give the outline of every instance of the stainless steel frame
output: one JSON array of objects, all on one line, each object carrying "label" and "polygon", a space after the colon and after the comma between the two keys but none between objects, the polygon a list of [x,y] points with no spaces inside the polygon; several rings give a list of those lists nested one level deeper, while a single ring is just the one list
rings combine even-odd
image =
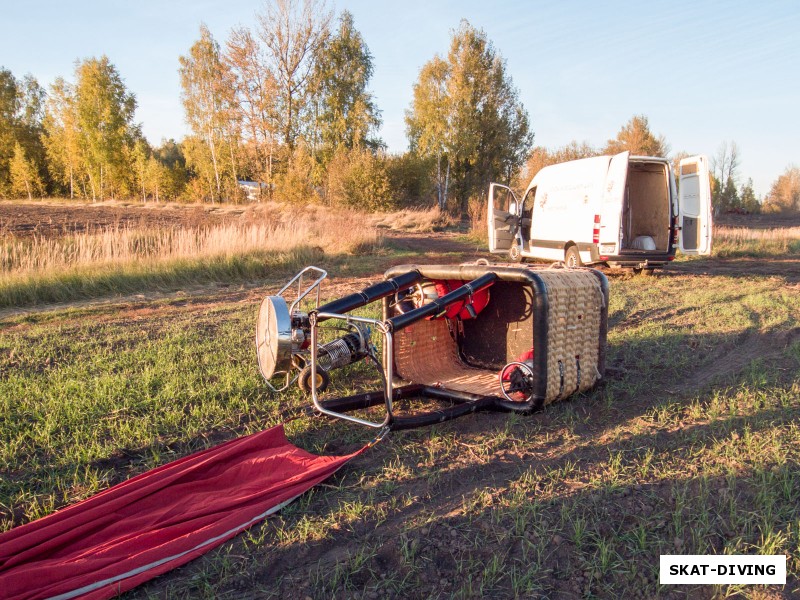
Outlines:
[{"label": "stainless steel frame", "polygon": [[[320,289],[322,281],[327,278],[327,271],[315,266],[307,266],[298,273],[287,283],[281,288],[275,296],[269,297],[264,301],[275,299],[279,298],[285,305],[286,301],[284,295],[295,282],[297,282],[297,294],[295,299],[288,308],[288,330],[289,340],[291,336],[291,318],[301,301],[316,289],[316,301],[315,308],[319,307],[320,301]],[[285,371],[280,371],[273,373],[272,378],[285,373],[284,384],[280,387],[276,387],[265,377],[266,385],[274,392],[283,392],[297,380],[299,373],[292,376],[292,369]],[[313,272],[317,274],[316,279],[304,289],[304,275]],[[286,326],[286,314],[278,315],[282,327]],[[257,329],[256,334],[256,344],[257,350],[259,345],[259,333]]]},{"label": "stainless steel frame", "polygon": [[[380,320],[335,313],[315,312],[309,316],[311,328],[311,388],[312,401],[316,409],[323,414],[339,418],[362,425],[380,429],[388,427],[392,417],[393,393],[393,354],[392,335],[388,325]],[[383,380],[386,410],[386,416],[382,423],[373,422],[343,413],[333,411],[323,406],[319,399],[315,384],[318,365],[317,351],[318,319],[342,319],[346,324],[359,323],[372,325],[383,336],[384,360],[380,374]],[[370,347],[370,355],[377,365],[381,364],[374,352],[374,348]],[[366,346],[370,346],[369,341]]]}]

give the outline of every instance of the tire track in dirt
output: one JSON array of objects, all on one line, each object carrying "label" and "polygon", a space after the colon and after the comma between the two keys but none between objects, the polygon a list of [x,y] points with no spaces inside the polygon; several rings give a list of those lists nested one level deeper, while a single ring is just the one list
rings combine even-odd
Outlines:
[{"label": "tire track in dirt", "polygon": [[669,388],[669,392],[681,396],[702,390],[710,384],[732,378],[748,366],[755,360],[760,359],[766,362],[776,359],[795,343],[800,341],[800,326],[793,329],[773,332],[745,331],[730,342],[718,348],[707,361],[709,364],[687,374],[685,382],[678,386]]}]

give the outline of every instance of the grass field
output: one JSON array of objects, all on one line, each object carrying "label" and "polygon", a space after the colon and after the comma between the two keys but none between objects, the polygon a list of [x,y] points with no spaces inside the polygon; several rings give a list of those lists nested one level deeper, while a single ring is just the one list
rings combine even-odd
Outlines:
[{"label": "grass field", "polygon": [[281,272],[287,275],[326,254],[328,260],[376,253],[385,230],[430,232],[450,221],[436,210],[405,211],[375,215],[315,206],[284,209],[274,203],[245,207],[184,207],[177,205],[168,210],[122,203],[86,204],[70,208],[62,203],[35,205],[0,202],[0,230],[6,230],[0,245],[0,309],[159,290],[174,290],[190,284],[239,283]]},{"label": "grass field", "polygon": [[[426,429],[394,434],[277,515],[193,563],[129,593],[128,598],[461,598],[494,597],[637,598],[788,597],[800,594],[800,258],[796,251],[780,255],[770,247],[755,251],[770,264],[731,254],[708,260],[684,260],[652,278],[611,277],[609,377],[604,386],[530,416],[480,414]],[[306,403],[298,391],[270,395],[258,374],[252,341],[258,300],[282,281],[283,272],[266,270],[247,285],[59,308],[6,316],[0,323],[0,525],[7,530],[187,453],[278,423],[284,410]],[[658,585],[659,554],[786,553],[790,575],[786,587],[679,587]],[[419,237],[405,242],[388,235],[381,254],[358,260],[317,256],[334,276],[325,294],[335,298],[375,280],[389,263],[461,259],[457,237],[432,249]],[[369,432],[321,417],[293,421],[287,429],[294,443],[315,452],[340,453],[368,441]],[[362,368],[334,372],[332,395],[368,384]]]},{"label": "grass field", "polygon": [[788,255],[800,255],[800,227],[775,228],[758,230],[745,227],[732,227],[723,225],[715,228],[714,235],[714,255],[724,257],[762,257]]}]

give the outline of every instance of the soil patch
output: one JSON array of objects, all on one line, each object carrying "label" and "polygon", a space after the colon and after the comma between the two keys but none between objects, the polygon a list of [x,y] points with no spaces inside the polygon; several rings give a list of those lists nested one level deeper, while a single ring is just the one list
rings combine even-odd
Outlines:
[{"label": "soil patch", "polygon": [[24,203],[0,201],[0,236],[28,237],[37,236],[50,238],[111,228],[192,227],[221,224],[239,219],[245,209],[213,210],[203,206],[163,204],[100,204]]},{"label": "soil patch", "polygon": [[800,284],[800,258],[793,257],[755,258],[721,258],[713,257],[672,263],[665,269],[666,273],[737,277],[746,277],[775,276],[783,278],[790,284]]},{"label": "soil patch", "polygon": [[722,225],[730,227],[739,227],[757,229],[787,228],[800,226],[800,213],[777,213],[773,214],[754,214],[750,215],[724,214],[713,218],[716,225]]}]

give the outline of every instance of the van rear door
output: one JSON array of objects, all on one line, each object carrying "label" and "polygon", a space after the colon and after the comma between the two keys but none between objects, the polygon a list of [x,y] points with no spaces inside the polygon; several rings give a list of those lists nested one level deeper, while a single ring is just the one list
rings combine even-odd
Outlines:
[{"label": "van rear door", "polygon": [[489,190],[488,205],[488,225],[489,247],[490,252],[495,253],[508,252],[512,245],[517,228],[518,217],[517,213],[519,203],[514,193],[508,186],[492,183]]},{"label": "van rear door", "polygon": [[600,232],[599,240],[601,245],[610,244],[618,245],[615,253],[620,253],[622,249],[620,236],[621,222],[621,215],[626,197],[625,193],[630,152],[626,151],[611,157],[602,192],[602,198]]},{"label": "van rear door", "polygon": [[678,195],[679,201],[680,247],[681,252],[688,255],[710,255],[712,244],[712,212],[708,160],[706,156],[700,155],[680,160],[679,168],[679,190]]}]

